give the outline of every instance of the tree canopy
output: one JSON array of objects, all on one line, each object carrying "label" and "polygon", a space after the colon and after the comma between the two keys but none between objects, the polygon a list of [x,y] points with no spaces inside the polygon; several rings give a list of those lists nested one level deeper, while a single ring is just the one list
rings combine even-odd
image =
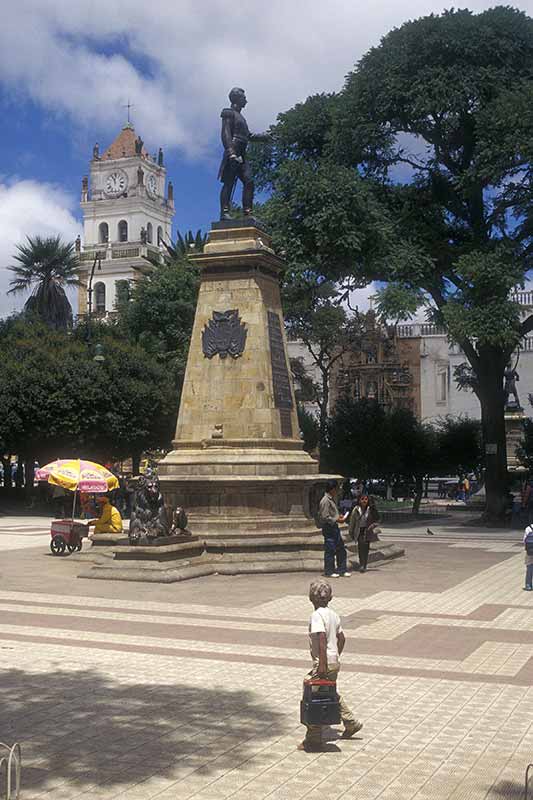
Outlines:
[{"label": "tree canopy", "polygon": [[66,287],[79,285],[79,260],[73,243],[64,243],[59,235],[45,238],[38,236],[28,237],[26,243],[17,245],[17,254],[13,257],[17,264],[7,267],[15,276],[10,282],[11,287],[7,293],[18,293],[32,291],[24,306],[27,313],[36,317],[51,327],[65,330],[72,322],[72,309],[65,292]]},{"label": "tree canopy", "polygon": [[141,453],[147,447],[168,447],[174,430],[176,411],[175,389],[166,369],[160,365],[143,349],[117,337],[114,331],[101,324],[97,335],[103,349],[104,362],[94,362],[93,353],[83,337],[83,329],[70,333],[52,330],[46,325],[19,318],[4,321],[0,328],[0,360],[3,366],[0,378],[0,401],[3,411],[0,420],[0,449],[5,453],[17,453],[42,462],[60,456],[81,456],[99,459],[122,458]]},{"label": "tree canopy", "polygon": [[285,251],[291,267],[353,287],[377,280],[388,283],[381,293],[379,310],[386,315],[410,314],[424,303],[432,320],[444,326],[464,351],[475,376],[474,384],[480,402],[484,440],[496,444],[496,455],[486,456],[487,513],[492,516],[502,513],[506,471],[503,383],[503,370],[522,337],[533,329],[533,314],[523,320],[512,294],[532,266],[533,238],[533,172],[531,163],[533,135],[533,20],[518,10],[501,6],[476,14],[466,10],[444,12],[407,23],[389,33],[359,61],[339,95],[316,95],[279,116],[271,145],[255,158],[259,182],[273,191],[266,212],[275,231],[276,245]]}]

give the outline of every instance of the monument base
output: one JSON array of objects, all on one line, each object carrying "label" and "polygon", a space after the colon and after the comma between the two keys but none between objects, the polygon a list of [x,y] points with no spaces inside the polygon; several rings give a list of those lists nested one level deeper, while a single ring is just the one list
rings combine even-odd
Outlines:
[{"label": "monument base", "polygon": [[[195,537],[187,542],[156,547],[128,546],[92,548],[84,553],[77,553],[70,557],[85,564],[78,577],[105,580],[117,580],[156,583],[171,583],[210,575],[265,574],[295,572],[308,572],[318,574],[323,573],[323,537],[316,529],[313,535],[297,536],[261,536],[253,539],[248,536],[221,538],[202,540]],[[379,542],[370,550],[369,559],[371,564],[405,555],[404,548],[394,544],[384,544]],[[354,543],[347,541],[348,563],[351,569],[358,569]]]},{"label": "monument base", "polygon": [[508,406],[505,411],[506,448],[507,452],[507,459],[508,471],[513,472],[520,471],[523,467],[517,456],[516,451],[523,437],[525,416],[523,409],[519,407],[511,408]]}]

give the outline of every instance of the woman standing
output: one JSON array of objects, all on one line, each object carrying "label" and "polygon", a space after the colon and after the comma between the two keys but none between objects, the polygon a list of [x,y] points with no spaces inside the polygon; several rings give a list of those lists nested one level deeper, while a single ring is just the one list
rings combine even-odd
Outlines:
[{"label": "woman standing", "polygon": [[353,510],[350,518],[349,529],[350,536],[357,542],[360,568],[360,572],[366,573],[370,546],[370,542],[367,536],[369,529],[376,526],[379,521],[379,515],[374,498],[367,495],[362,495]]}]

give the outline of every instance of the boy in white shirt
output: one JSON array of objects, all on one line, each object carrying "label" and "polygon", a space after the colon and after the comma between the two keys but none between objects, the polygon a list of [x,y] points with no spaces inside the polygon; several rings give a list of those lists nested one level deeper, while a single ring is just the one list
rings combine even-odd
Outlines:
[{"label": "boy in white shirt", "polygon": [[[309,643],[313,666],[305,679],[318,678],[324,678],[336,682],[340,666],[339,658],[344,648],[345,640],[339,617],[333,609],[327,607],[332,595],[331,585],[326,580],[318,580],[311,583],[309,593],[309,598],[315,609],[309,620]],[[350,738],[363,727],[362,723],[354,718],[353,714],[339,694],[338,694],[342,721],[344,725],[343,738]],[[308,725],[306,737],[298,749],[309,751],[321,748],[322,738],[322,725]]]}]

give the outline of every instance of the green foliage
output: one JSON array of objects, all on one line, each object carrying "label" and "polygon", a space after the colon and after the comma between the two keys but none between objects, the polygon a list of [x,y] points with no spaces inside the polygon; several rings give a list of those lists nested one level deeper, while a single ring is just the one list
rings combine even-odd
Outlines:
[{"label": "green foliage", "polygon": [[473,472],[480,475],[483,461],[481,426],[480,421],[462,416],[446,416],[433,424],[437,438],[438,447],[434,470],[434,474],[451,475]]},{"label": "green foliage", "polygon": [[316,451],[318,447],[320,434],[319,429],[319,423],[316,416],[306,410],[301,404],[297,404],[297,411],[300,430],[303,437],[304,449],[307,451],[312,453]]},{"label": "green foliage", "polygon": [[168,447],[172,436],[176,412],[174,387],[165,369],[159,365],[141,348],[118,338],[115,331],[102,329],[99,336],[105,358],[103,364],[93,361],[94,351],[82,337],[82,329],[72,334],[53,330],[41,323],[18,318],[4,322],[0,329],[0,359],[3,367],[0,379],[0,402],[4,410],[0,422],[0,444],[5,452],[16,452],[43,460],[65,455],[91,457],[99,459],[128,456],[150,446]]},{"label": "green foliage", "polygon": [[481,428],[479,421],[461,417],[446,417],[432,425],[420,423],[411,411],[401,408],[385,409],[376,402],[367,399],[355,400],[347,398],[339,402],[329,423],[327,452],[325,458],[328,469],[364,479],[383,479],[390,483],[398,480],[419,483],[424,476],[454,474],[474,471],[479,474],[482,461]]},{"label": "green foliage", "polygon": [[420,290],[410,289],[399,283],[392,282],[377,290],[375,307],[378,314],[382,319],[389,320],[401,320],[412,319],[421,305],[425,302],[423,294]]},{"label": "green foliage", "polygon": [[199,282],[199,273],[197,268],[185,258],[178,258],[154,266],[153,272],[134,284],[131,291],[131,300],[126,304],[118,308],[118,327],[123,336],[127,336],[150,353],[155,361],[163,365],[171,372],[176,386],[180,386],[183,379],[194,318]]},{"label": "green foliage", "polygon": [[521,464],[527,468],[530,473],[533,473],[533,420],[526,418],[524,421],[524,427],[523,436],[517,449],[516,453]]},{"label": "green foliage", "polygon": [[72,309],[65,292],[65,287],[79,285],[79,260],[73,243],[63,243],[60,236],[43,238],[39,236],[31,237],[27,236],[27,243],[17,245],[17,254],[13,257],[17,264],[7,267],[15,276],[10,282],[9,294],[32,291],[24,307],[27,313],[38,318],[52,328],[65,329],[72,324]]},{"label": "green foliage", "polygon": [[[341,93],[327,100],[311,98],[280,117],[272,132],[275,142],[260,167],[260,178],[272,187],[273,195],[266,205],[278,248],[285,251],[291,267],[331,280],[362,285],[374,279],[395,285],[382,295],[382,309],[396,317],[411,314],[418,303],[432,301],[431,320],[446,327],[452,339],[462,347],[472,369],[482,410],[484,439],[498,444],[498,456],[486,463],[487,513],[496,517],[503,509],[503,491],[506,482],[502,384],[504,367],[520,339],[533,328],[533,314],[523,321],[509,296],[512,289],[523,284],[533,261],[533,20],[511,7],[498,6],[478,14],[453,10],[411,21],[390,32],[360,60],[348,77]],[[325,104],[315,127],[308,122],[317,103]],[[303,147],[301,130],[308,124],[308,136]]]}]

